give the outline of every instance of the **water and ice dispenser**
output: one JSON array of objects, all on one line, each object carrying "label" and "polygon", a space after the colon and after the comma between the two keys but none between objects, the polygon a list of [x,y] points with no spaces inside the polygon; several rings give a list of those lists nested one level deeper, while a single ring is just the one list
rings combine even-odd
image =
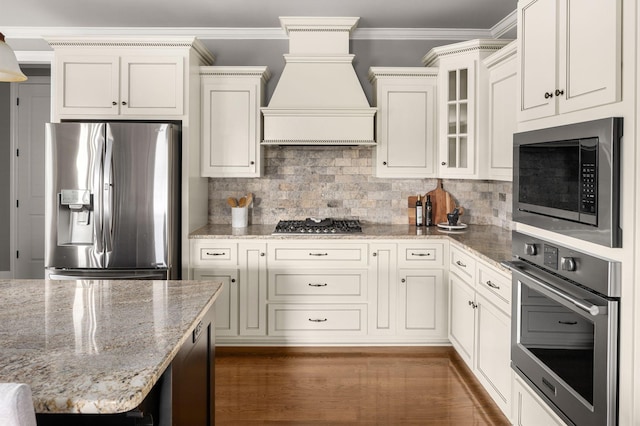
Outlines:
[{"label": "water and ice dispenser", "polygon": [[82,189],[62,189],[58,196],[58,233],[58,245],[91,245],[94,241],[93,223],[94,219],[93,200],[93,195],[90,190]]}]

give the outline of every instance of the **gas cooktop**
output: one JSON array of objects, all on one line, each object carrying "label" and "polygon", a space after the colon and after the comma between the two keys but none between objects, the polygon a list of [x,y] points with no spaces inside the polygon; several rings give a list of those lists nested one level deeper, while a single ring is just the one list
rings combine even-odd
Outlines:
[{"label": "gas cooktop", "polygon": [[337,219],[327,218],[323,219],[311,218],[307,218],[304,220],[283,220],[279,221],[272,235],[290,234],[288,235],[306,235],[310,234],[323,235],[339,235],[357,233],[362,233],[362,228],[358,219]]}]

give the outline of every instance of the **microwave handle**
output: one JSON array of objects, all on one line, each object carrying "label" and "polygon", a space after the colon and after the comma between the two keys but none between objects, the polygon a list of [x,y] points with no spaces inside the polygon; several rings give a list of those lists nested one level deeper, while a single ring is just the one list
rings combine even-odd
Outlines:
[{"label": "microwave handle", "polygon": [[552,286],[525,272],[518,266],[516,262],[504,261],[502,264],[518,274],[523,275],[536,290],[545,290],[569,302],[593,316],[603,315],[607,313],[607,307],[595,305],[583,300],[578,299],[573,296],[559,290]]}]

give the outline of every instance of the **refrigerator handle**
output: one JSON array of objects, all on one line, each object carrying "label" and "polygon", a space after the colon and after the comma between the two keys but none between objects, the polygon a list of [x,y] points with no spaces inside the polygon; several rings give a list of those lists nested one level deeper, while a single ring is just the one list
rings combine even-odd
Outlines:
[{"label": "refrigerator handle", "polygon": [[109,263],[109,258],[113,248],[112,236],[113,222],[112,224],[113,216],[113,140],[110,136],[109,132],[107,132],[105,157],[105,161],[103,169],[104,176],[103,179],[103,214],[104,216],[102,241],[103,239],[105,247],[104,254],[105,252],[104,264],[106,267]]}]

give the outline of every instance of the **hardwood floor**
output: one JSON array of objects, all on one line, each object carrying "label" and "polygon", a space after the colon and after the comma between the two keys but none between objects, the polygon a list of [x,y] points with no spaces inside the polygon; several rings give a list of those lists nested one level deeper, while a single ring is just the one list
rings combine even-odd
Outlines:
[{"label": "hardwood floor", "polygon": [[259,424],[294,425],[509,425],[508,421],[451,347],[388,347],[349,348],[335,347],[237,348],[217,347],[216,352],[216,425],[252,425]]}]

